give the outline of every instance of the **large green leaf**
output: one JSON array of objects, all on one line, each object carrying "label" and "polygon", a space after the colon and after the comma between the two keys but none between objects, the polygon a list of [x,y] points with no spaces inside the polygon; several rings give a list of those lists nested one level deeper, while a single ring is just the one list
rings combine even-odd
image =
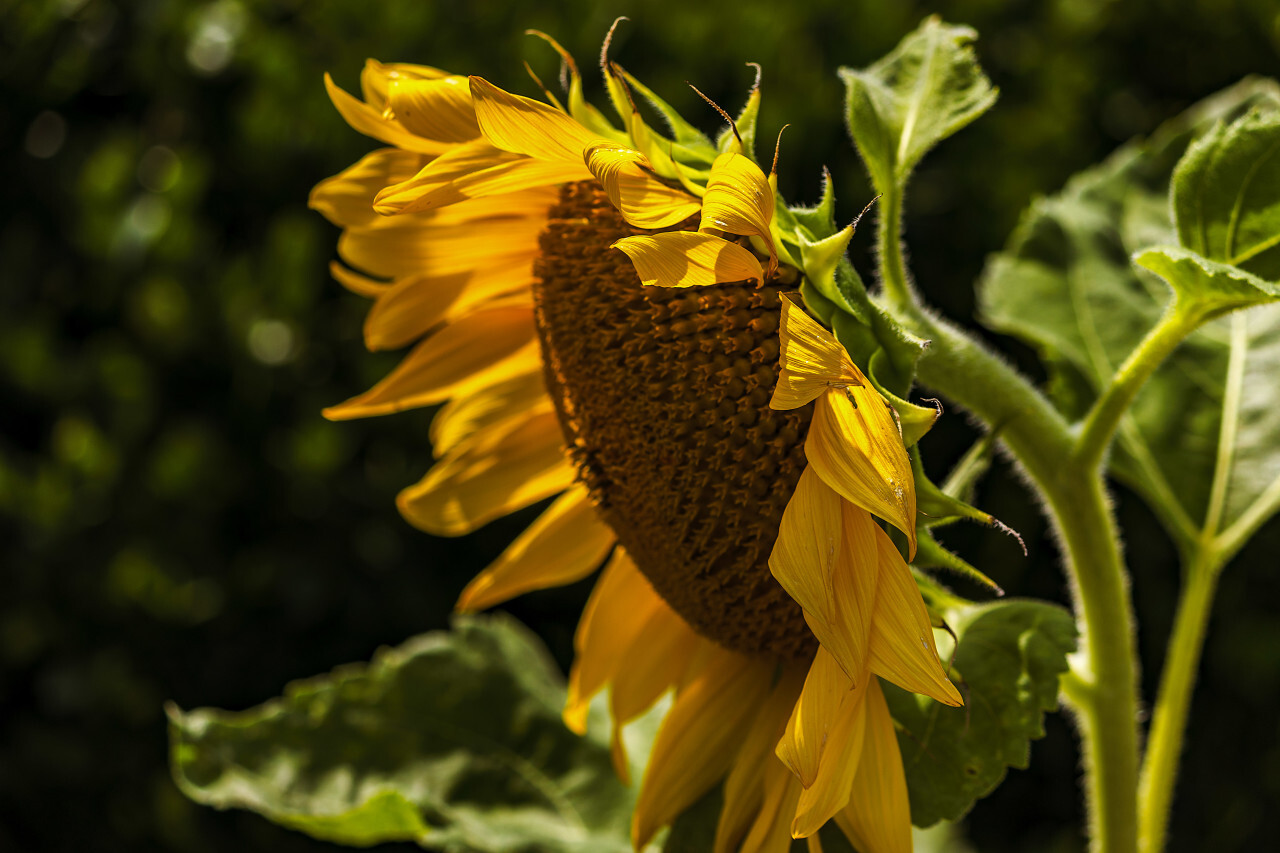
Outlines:
[{"label": "large green leaf", "polygon": [[[1026,212],[1005,251],[991,258],[979,287],[980,314],[989,327],[1018,336],[1037,347],[1049,369],[1054,397],[1068,416],[1079,416],[1163,312],[1172,294],[1163,281],[1130,263],[1132,255],[1153,245],[1175,243],[1177,238],[1167,199],[1173,169],[1193,139],[1227,125],[1233,115],[1280,107],[1280,91],[1272,81],[1248,81],[1203,103],[1164,127],[1146,144],[1130,144],[1101,165],[1073,178],[1059,195],[1038,201]],[[1176,538],[1189,543],[1210,520],[1217,530],[1236,523],[1255,526],[1280,506],[1280,350],[1280,311],[1268,305],[1208,323],[1189,338],[1148,381],[1120,428],[1111,468],[1149,502]],[[1182,280],[1178,284],[1218,300],[1269,286],[1258,278],[1167,249],[1162,259],[1148,252],[1144,262]]]},{"label": "large green leaf", "polygon": [[864,70],[841,68],[839,73],[846,85],[846,110],[850,132],[879,192],[888,193],[902,186],[917,163],[928,150],[978,117],[994,103],[998,94],[981,69],[971,44],[978,36],[972,28],[944,24],[936,17],[929,17],[887,56]]},{"label": "large green leaf", "polygon": [[996,788],[1010,767],[1027,767],[1030,741],[1043,735],[1043,713],[1057,707],[1059,675],[1067,669],[1066,657],[1076,646],[1076,627],[1069,612],[1053,604],[1024,600],[1012,600],[983,605],[956,604],[941,611],[960,640],[954,658],[953,678],[958,678],[966,695],[966,707],[951,708],[884,682],[885,695],[899,730],[899,742],[910,791],[912,822],[927,827],[942,819],[954,820],[964,815],[976,800]]},{"label": "large green leaf", "polygon": [[1255,109],[1229,124],[1220,123],[1190,146],[1174,173],[1172,185],[1172,205],[1180,244],[1214,261],[1239,266],[1267,280],[1280,280],[1280,113],[1266,109]]},{"label": "large green leaf", "polygon": [[1156,274],[1166,281],[1179,300],[1205,318],[1215,317],[1242,308],[1267,304],[1280,300],[1280,284],[1269,282],[1234,265],[1211,260],[1184,247],[1155,247],[1140,251],[1132,257],[1135,264]]},{"label": "large green leaf", "polygon": [[632,792],[615,779],[604,734],[595,728],[584,738],[567,731],[560,718],[565,693],[558,674],[537,639],[509,617],[459,618],[452,631],[419,636],[397,648],[380,650],[371,664],[355,664],[287,687],[283,697],[244,712],[170,709],[173,771],[180,788],[194,800],[220,808],[244,808],[322,839],[360,846],[399,840],[450,851],[627,851]]}]

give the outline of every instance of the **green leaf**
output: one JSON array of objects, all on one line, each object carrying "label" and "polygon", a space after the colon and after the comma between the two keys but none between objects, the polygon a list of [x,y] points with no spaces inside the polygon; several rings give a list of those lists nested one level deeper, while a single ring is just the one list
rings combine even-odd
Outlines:
[{"label": "green leaf", "polygon": [[[1154,243],[1173,243],[1176,239],[1166,200],[1173,168],[1195,136],[1259,105],[1280,106],[1280,90],[1273,81],[1249,80],[1212,98],[1160,129],[1148,143],[1128,145],[1099,166],[1073,178],[1059,195],[1036,202],[1024,215],[1007,248],[989,262],[979,286],[979,314],[988,326],[1017,336],[1037,347],[1050,372],[1050,390],[1067,416],[1080,417],[1101,388],[1164,311],[1171,294],[1163,282],[1130,262],[1131,256]],[[1241,523],[1238,534],[1257,527],[1280,506],[1280,391],[1274,379],[1280,369],[1280,313],[1269,305],[1211,322],[1189,337],[1147,383],[1120,427],[1111,469],[1150,504],[1176,539],[1189,544],[1211,519],[1218,529]],[[1165,268],[1181,287],[1245,299],[1272,286],[1168,250],[1163,261],[1144,253],[1144,263]],[[1234,356],[1236,371],[1227,371]]]},{"label": "green leaf", "polygon": [[998,93],[981,69],[972,46],[977,32],[967,27],[944,24],[936,17],[929,17],[891,53],[865,70],[841,68],[839,73],[846,86],[847,118],[850,132],[879,192],[888,193],[904,185],[911,171],[928,150],[981,115],[995,102]]},{"label": "green leaf", "polygon": [[1181,245],[1209,259],[1241,267],[1270,281],[1280,280],[1280,112],[1259,107],[1229,124],[1218,124],[1191,146],[1173,174],[1172,201],[1176,227]]},{"label": "green leaf", "polygon": [[925,827],[943,819],[954,820],[964,815],[978,799],[993,790],[1005,776],[1008,767],[1026,768],[1031,740],[1044,736],[1043,713],[1057,708],[1059,674],[1067,670],[1066,656],[1076,648],[1076,627],[1069,613],[1057,605],[1027,600],[1012,600],[983,605],[958,604],[942,610],[947,623],[959,638],[952,677],[959,680],[966,695],[966,707],[951,708],[883,682],[884,691],[899,731],[899,741],[911,799],[912,822]]},{"label": "green leaf", "polygon": [[1179,300],[1206,318],[1215,317],[1237,309],[1270,303],[1280,299],[1280,285],[1266,281],[1235,266],[1210,260],[1190,250],[1179,247],[1156,247],[1138,252],[1133,259],[1134,263],[1158,275],[1168,283]]},{"label": "green leaf", "polygon": [[244,712],[170,709],[173,772],[180,787],[193,800],[220,808],[245,808],[317,838],[361,846],[399,840],[450,851],[627,851],[632,793],[614,777],[605,733],[596,725],[585,738],[572,734],[560,720],[565,693],[558,674],[537,639],[512,619],[501,617],[457,619],[453,631],[422,635],[394,649],[381,649],[370,664],[355,664],[287,687],[283,697]]}]

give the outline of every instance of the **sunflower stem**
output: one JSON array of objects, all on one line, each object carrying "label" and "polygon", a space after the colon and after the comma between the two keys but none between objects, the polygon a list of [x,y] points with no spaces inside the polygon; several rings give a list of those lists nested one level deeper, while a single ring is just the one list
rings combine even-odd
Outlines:
[{"label": "sunflower stem", "polygon": [[1140,820],[1139,848],[1142,853],[1159,853],[1164,847],[1188,713],[1219,574],[1224,561],[1221,554],[1211,546],[1201,547],[1189,563],[1161,678],[1158,697],[1154,708],[1148,746],[1142,767],[1139,794]]},{"label": "sunflower stem", "polygon": [[894,187],[880,196],[880,214],[877,221],[877,245],[881,281],[883,286],[883,295],[892,306],[899,309],[910,309],[918,306],[918,298],[910,281],[905,264],[901,232],[902,188]]}]

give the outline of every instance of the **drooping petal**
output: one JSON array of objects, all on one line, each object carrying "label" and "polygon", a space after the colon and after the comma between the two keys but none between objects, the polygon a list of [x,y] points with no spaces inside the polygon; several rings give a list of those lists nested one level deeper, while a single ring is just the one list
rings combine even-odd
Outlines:
[{"label": "drooping petal", "polygon": [[364,100],[377,111],[383,111],[387,105],[389,87],[393,82],[403,80],[428,80],[451,76],[450,72],[435,67],[403,63],[383,63],[373,59],[367,59],[361,74],[361,87]]},{"label": "drooping petal", "polygon": [[531,308],[508,306],[477,311],[446,326],[413,349],[394,370],[369,390],[343,403],[325,410],[324,415],[333,421],[382,415],[441,402],[469,387],[483,387],[511,376],[527,372],[537,366],[539,358]]},{"label": "drooping petal", "polygon": [[468,533],[499,517],[561,492],[573,484],[576,474],[574,467],[563,457],[563,438],[555,412],[546,412],[529,418],[524,422],[482,432],[460,445],[432,468],[423,479],[398,494],[397,505],[406,520],[428,533],[451,536]]},{"label": "drooping petal", "polygon": [[802,791],[800,783],[780,761],[774,759],[765,763],[763,784],[764,798],[760,810],[738,853],[780,853],[791,849],[790,825]]},{"label": "drooping petal", "polygon": [[651,235],[638,235],[624,238],[612,244],[630,257],[643,284],[670,287],[704,286],[719,283],[763,279],[763,271],[758,260],[748,249],[714,236],[696,232],[674,231]]},{"label": "drooping petal", "polygon": [[790,299],[783,298],[779,334],[780,351],[778,380],[770,404],[771,408],[781,410],[797,408],[815,400],[826,391],[867,384],[865,378],[833,335]]},{"label": "drooping petal", "polygon": [[960,706],[964,702],[955,685],[948,679],[938,653],[929,617],[918,588],[906,564],[888,536],[876,526],[878,536],[879,576],[871,642],[871,666],[873,671],[907,690],[929,696],[947,705]]},{"label": "drooping petal", "polygon": [[866,734],[860,762],[854,779],[848,806],[836,816],[836,821],[860,853],[910,853],[912,849],[910,808],[906,780],[894,725],[879,685],[873,678],[866,700]]},{"label": "drooping petal", "polygon": [[703,642],[663,600],[659,599],[660,605],[653,608],[648,619],[624,654],[625,665],[616,672],[612,682],[610,705],[615,724],[621,726],[643,713],[666,691],[678,685],[685,675],[691,656]]},{"label": "drooping petal", "polygon": [[378,213],[385,215],[405,214],[445,207],[468,200],[498,195],[505,197],[509,194],[540,187],[550,187],[569,181],[590,179],[590,172],[580,163],[538,160],[496,149],[483,139],[461,146],[429,163],[416,174],[396,184],[388,185],[377,194],[373,206]]},{"label": "drooping petal", "polygon": [[599,569],[617,539],[610,527],[600,520],[584,485],[575,485],[562,495],[504,551],[502,555],[468,584],[457,602],[456,609],[462,613],[485,609],[527,592],[570,584]]},{"label": "drooping petal", "polygon": [[648,160],[639,152],[619,145],[601,145],[590,146],[585,155],[586,166],[603,186],[611,202],[622,214],[625,220],[636,227],[651,229],[664,228],[678,223],[696,214],[699,209],[699,202],[683,190],[668,186],[647,169]]},{"label": "drooping petal", "polygon": [[385,293],[393,285],[388,282],[378,281],[350,270],[336,261],[330,263],[329,270],[331,274],[339,284],[349,291],[363,297],[375,299]]},{"label": "drooping petal", "polygon": [[775,198],[767,178],[759,167],[747,157],[739,153],[727,152],[719,155],[713,163],[702,205],[701,231],[711,228],[732,234],[759,237],[768,245],[771,255],[777,255],[769,228],[774,212]]},{"label": "drooping petal", "polygon": [[332,223],[341,227],[366,226],[372,225],[380,218],[373,206],[374,199],[384,187],[409,179],[427,164],[428,159],[425,155],[397,148],[385,148],[370,152],[350,167],[316,185],[311,192],[308,204]]},{"label": "drooping petal", "polygon": [[447,150],[451,144],[416,136],[399,122],[384,115],[381,108],[377,108],[354,97],[337,86],[326,72],[325,84],[332,102],[342,116],[352,128],[359,132],[394,146],[426,154],[440,154]]},{"label": "drooping petal", "polygon": [[679,692],[657,735],[635,808],[631,838],[636,849],[641,849],[660,827],[669,824],[727,772],[760,704],[771,688],[773,664],[715,647],[700,674]]},{"label": "drooping petal", "polygon": [[482,133],[489,142],[500,149],[540,159],[582,164],[584,150],[599,138],[564,113],[544,103],[506,92],[480,77],[472,76],[470,80],[477,118]]},{"label": "drooping petal", "polygon": [[864,745],[866,724],[866,700],[872,679],[867,678],[850,690],[842,703],[830,732],[817,775],[812,785],[802,790],[791,829],[792,836],[796,838],[806,837],[815,833],[832,817],[847,806]]},{"label": "drooping petal", "polygon": [[[723,786],[724,803],[718,819],[714,844],[714,853],[730,853],[739,849],[741,842],[759,816],[766,794],[766,779],[772,765],[777,765],[774,749],[785,728],[787,720],[796,702],[804,680],[804,669],[798,666],[788,666],[759,712],[740,748]],[[782,821],[783,837],[789,837],[789,814]]]},{"label": "drooping petal", "polygon": [[820,646],[807,675],[803,689],[791,712],[783,734],[776,744],[776,755],[799,779],[802,785],[807,788],[814,785],[823,755],[839,716],[841,707],[853,687],[853,682],[827,650]]},{"label": "drooping petal", "polygon": [[[865,608],[874,602],[876,546],[873,538],[861,535],[860,527],[846,533],[842,498],[825,483],[811,465],[803,471],[794,492],[785,509],[769,564],[771,572],[788,594],[802,607],[808,625],[824,648],[836,659],[848,677],[855,677],[863,670],[869,649],[871,625]],[[863,604],[862,597],[872,597]]]},{"label": "drooping petal", "polygon": [[422,137],[452,143],[463,143],[480,137],[467,77],[449,76],[434,79],[394,79],[388,86],[388,105],[396,118],[410,132]]},{"label": "drooping petal", "polygon": [[448,225],[406,217],[384,217],[381,225],[369,228],[348,228],[339,239],[338,249],[341,257],[351,265],[375,275],[396,278],[413,275],[430,274],[442,275],[467,271],[483,264],[522,256],[531,262],[538,252],[537,239],[546,222],[531,217],[494,220],[481,229],[472,222]]},{"label": "drooping petal", "polygon": [[528,292],[534,280],[531,266],[525,258],[517,257],[493,265],[464,272],[436,276],[426,275],[401,278],[379,295],[365,318],[363,329],[365,345],[371,351],[397,349],[411,343],[442,321],[457,317],[502,294]]},{"label": "drooping petal", "polygon": [[909,556],[914,557],[916,546],[916,500],[912,470],[890,407],[873,387],[861,386],[825,392],[817,401],[805,446],[807,459],[826,483],[846,499],[891,523],[908,536]]},{"label": "drooping petal", "polygon": [[444,455],[461,442],[479,431],[513,417],[526,417],[536,407],[542,406],[547,399],[541,369],[537,368],[467,394],[456,395],[438,411],[431,423],[429,433],[433,454],[438,458]]}]

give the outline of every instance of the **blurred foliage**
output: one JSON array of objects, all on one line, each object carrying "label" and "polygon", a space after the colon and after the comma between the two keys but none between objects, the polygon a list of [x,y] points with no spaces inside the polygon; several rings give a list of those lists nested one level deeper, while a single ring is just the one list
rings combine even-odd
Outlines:
[{"label": "blurred foliage", "polygon": [[[369,385],[395,358],[363,353],[358,332],[365,305],[328,280],[336,231],[304,208],[308,188],[374,146],[344,126],[323,95],[322,72],[353,89],[365,57],[425,62],[531,90],[520,61],[554,79],[555,57],[521,31],[533,26],[557,36],[588,68],[614,15],[629,14],[611,55],[709,131],[717,122],[684,85],[687,79],[732,109],[747,92],[755,60],[765,67],[761,138],[792,122],[782,147],[781,188],[792,202],[816,201],[821,163],[834,172],[842,220],[853,217],[870,192],[844,131],[839,65],[867,66],[931,11],[979,30],[978,55],[1002,94],[996,108],[923,161],[909,191],[906,223],[917,277],[936,305],[957,318],[972,314],[972,281],[1029,201],[1196,100],[1249,74],[1280,71],[1280,15],[1273,0],[993,0],[884,4],[818,0],[785,14],[775,3],[648,0],[519,4],[273,0],[0,0],[0,168],[5,189],[0,236],[0,525],[5,544],[0,634],[0,848],[15,850],[320,850],[328,847],[244,813],[217,813],[186,802],[168,775],[162,702],[244,708],[278,693],[282,685],[444,624],[455,594],[531,516],[501,521],[462,541],[434,540],[414,532],[394,514],[392,496],[427,467],[426,411],[370,422],[328,425],[317,412]],[[1173,825],[1173,851],[1266,848],[1269,810],[1280,797],[1280,746],[1271,706],[1279,692],[1280,626],[1270,608],[1280,589],[1264,571],[1280,544],[1274,525],[1253,543],[1219,593]],[[1066,722],[1052,716],[1029,770],[1017,772],[967,820],[976,849],[1080,850],[1076,757]],[[947,541],[1011,592],[1063,599],[1052,544],[1014,479],[999,473],[981,487],[983,505],[1027,536],[1027,561],[998,533],[956,530]],[[1120,518],[1133,559],[1147,697],[1152,695],[1177,581],[1174,554],[1147,509],[1121,495]],[[508,609],[536,629],[564,665],[586,584],[514,601]],[[952,416],[925,443],[929,470],[944,471],[973,436]],[[871,228],[855,237],[853,260],[864,271]],[[1020,345],[1002,342],[1010,356],[1033,368]]]}]

